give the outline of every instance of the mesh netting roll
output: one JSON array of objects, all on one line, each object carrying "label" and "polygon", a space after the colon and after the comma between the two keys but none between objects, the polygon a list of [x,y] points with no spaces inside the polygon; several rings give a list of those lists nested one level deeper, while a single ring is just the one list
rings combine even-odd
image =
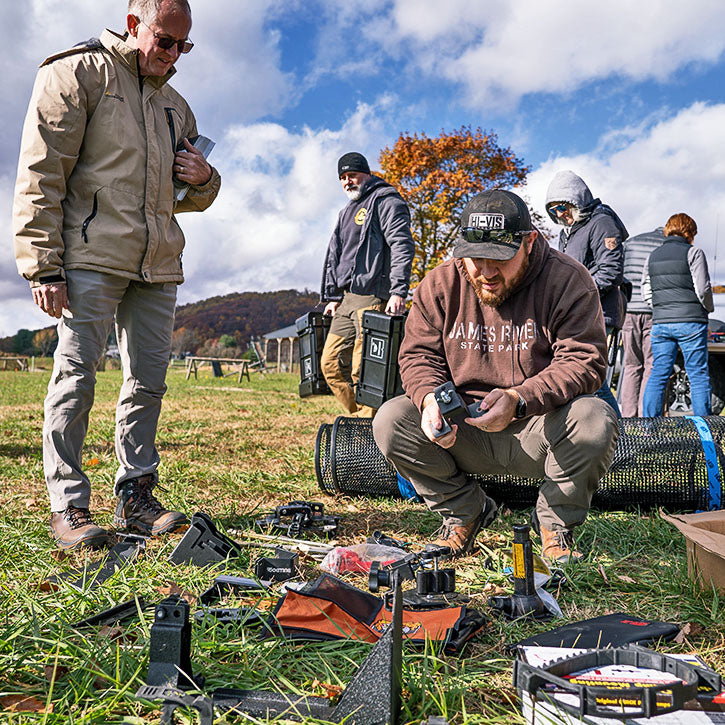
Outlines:
[{"label": "mesh netting roll", "polygon": [[[637,506],[648,508],[657,506],[677,510],[703,510],[722,507],[723,439],[725,435],[725,417],[711,416],[695,421],[687,417],[661,418],[627,418],[619,421],[620,434],[613,461],[594,496],[593,505],[601,509],[620,510]],[[321,425],[316,439],[315,462],[318,483],[326,494],[401,497],[396,472],[383,456],[373,438],[371,420],[341,417],[333,423]],[[541,480],[507,476],[469,475],[470,480],[479,482],[496,501],[516,508],[531,506],[535,501]]]}]

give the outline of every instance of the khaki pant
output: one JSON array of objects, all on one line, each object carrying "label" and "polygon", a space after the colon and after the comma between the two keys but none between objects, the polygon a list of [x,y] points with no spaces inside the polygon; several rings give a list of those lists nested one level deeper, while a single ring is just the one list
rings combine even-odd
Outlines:
[{"label": "khaki pant", "polygon": [[375,413],[375,409],[368,406],[361,406],[356,403],[354,385],[358,383],[362,358],[362,317],[365,310],[384,311],[387,302],[371,295],[359,295],[346,292],[333,317],[321,356],[321,369],[327,383],[334,395],[348,413],[357,417],[372,417]]},{"label": "khaki pant", "polygon": [[618,435],[617,418],[610,405],[593,396],[582,396],[547,414],[514,421],[502,432],[485,432],[464,423],[459,424],[455,444],[447,450],[429,441],[420,427],[421,414],[406,396],[400,396],[383,403],[373,422],[373,433],[380,450],[404,478],[409,480],[430,509],[441,514],[446,521],[456,524],[467,524],[478,516],[483,507],[484,493],[479,484],[469,482],[465,474],[508,475],[546,479],[539,491],[536,509],[540,524],[550,530],[573,527],[584,522],[594,493],[600,479],[609,468]]},{"label": "khaki pant", "polygon": [[85,270],[66,270],[70,310],[65,312],[58,325],[59,340],[45,404],[45,417],[43,435],[43,462],[52,511],[62,511],[70,505],[87,509],[92,486],[82,468],[81,458],[90,410],[93,404],[97,369],[105,351],[107,338],[115,316],[117,337],[123,370],[123,380],[116,411],[115,446],[119,466],[116,478],[115,494],[123,480],[156,472],[160,458],[155,447],[156,430],[163,396],[166,390],[165,379],[170,355],[177,283],[142,283],[103,273]]}]

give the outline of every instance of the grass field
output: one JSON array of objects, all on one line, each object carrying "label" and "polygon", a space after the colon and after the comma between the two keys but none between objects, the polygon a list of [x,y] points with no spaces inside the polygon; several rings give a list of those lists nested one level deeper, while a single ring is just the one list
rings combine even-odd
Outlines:
[{"label": "grass field", "polygon": [[[39,586],[48,576],[98,557],[97,553],[60,556],[53,547],[46,528],[48,514],[41,455],[42,404],[49,373],[0,373],[0,723],[158,723],[161,710],[133,699],[133,693],[145,681],[152,609],[121,627],[79,631],[69,624],[137,594],[156,603],[175,587],[195,595],[206,589],[216,572],[189,566],[175,567],[165,560],[180,536],[171,536],[151,542],[144,557],[97,588],[80,593],[69,587],[46,593]],[[299,400],[296,376],[271,374],[237,385],[236,378],[185,380],[182,370],[171,370],[158,436],[164,502],[190,514],[201,509],[226,528],[243,529],[254,515],[296,498],[324,501],[327,512],[343,516],[338,542],[359,543],[376,528],[423,545],[440,522],[421,505],[396,501],[328,497],[319,492],[314,473],[314,439],[321,423],[333,421],[338,409],[331,397]],[[593,513],[579,540],[588,557],[569,569],[569,580],[556,595],[567,621],[618,611],[690,626],[682,642],[661,645],[660,651],[698,653],[715,669],[725,675],[725,610],[716,592],[696,589],[687,578],[684,539],[656,513]],[[528,621],[512,624],[494,619],[459,657],[405,648],[403,721],[412,723],[440,713],[456,723],[523,723],[511,677],[512,663],[502,645],[552,626]],[[310,695],[325,695],[328,685],[345,685],[371,647],[354,641],[299,645],[275,640],[259,643],[253,630],[232,626],[193,626],[192,655],[195,671],[205,675],[209,692],[217,687],[292,689]],[[100,524],[110,525],[113,509],[112,484],[116,468],[113,442],[114,406],[120,380],[119,371],[100,372],[84,457],[94,487],[92,507]],[[504,511],[491,529],[480,536],[483,553],[463,559],[457,568],[459,588],[473,595],[473,605],[485,611],[488,596],[508,590],[505,553],[511,542],[511,524],[523,521],[527,513]],[[248,577],[259,548],[229,562],[226,572]],[[306,562],[306,576],[317,577],[315,562]],[[217,722],[243,722],[240,716],[226,715]],[[269,607],[275,596],[259,601],[259,607]],[[483,567],[489,555],[494,568]],[[350,580],[364,588],[363,578]]]}]

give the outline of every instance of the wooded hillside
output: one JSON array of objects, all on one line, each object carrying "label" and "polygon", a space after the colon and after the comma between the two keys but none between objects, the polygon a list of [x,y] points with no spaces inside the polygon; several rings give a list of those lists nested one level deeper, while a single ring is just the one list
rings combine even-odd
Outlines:
[{"label": "wooded hillside", "polygon": [[[272,292],[243,292],[214,297],[178,307],[175,321],[174,352],[190,351],[194,352],[203,345],[224,335],[232,338],[244,350],[251,336],[257,337],[293,323],[299,317],[315,308],[319,300],[318,294],[307,290],[281,290]],[[0,339],[0,351],[21,354],[40,354],[35,338],[38,331],[20,330],[16,335]],[[49,331],[54,333],[52,326]]]},{"label": "wooded hillside", "polygon": [[250,292],[234,293],[224,296],[214,297],[177,308],[175,327],[176,331],[182,327],[195,330],[201,337],[208,338],[228,334],[248,340],[251,335],[257,336],[291,324],[300,316],[313,309],[319,301],[319,295],[308,290],[301,292],[297,290],[282,290],[267,293]]}]

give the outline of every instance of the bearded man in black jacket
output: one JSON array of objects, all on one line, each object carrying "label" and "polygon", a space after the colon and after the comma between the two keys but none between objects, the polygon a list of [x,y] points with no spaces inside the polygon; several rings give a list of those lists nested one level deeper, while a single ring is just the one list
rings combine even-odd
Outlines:
[{"label": "bearded man in black jacket", "polygon": [[370,172],[368,162],[362,154],[350,151],[338,160],[338,175],[349,202],[341,211],[329,244],[323,269],[321,301],[327,303],[323,313],[333,316],[321,358],[321,370],[331,390],[348,414],[358,417],[372,417],[376,409],[356,404],[354,386],[358,381],[362,355],[362,315],[367,310],[384,311],[392,316],[404,314],[415,247],[410,230],[410,213],[407,205],[395,188]]}]

